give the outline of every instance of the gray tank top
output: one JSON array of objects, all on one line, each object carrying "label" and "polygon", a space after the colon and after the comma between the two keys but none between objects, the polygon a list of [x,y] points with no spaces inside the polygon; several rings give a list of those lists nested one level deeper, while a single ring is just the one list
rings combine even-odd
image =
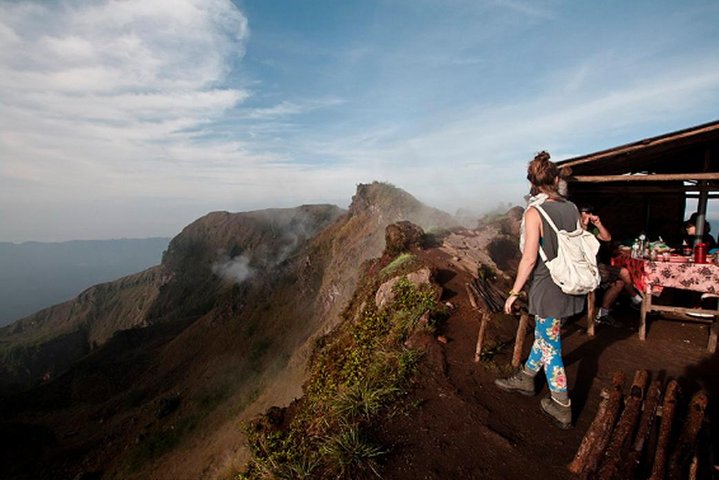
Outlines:
[{"label": "gray tank top", "polygon": [[[528,297],[529,303],[528,308],[530,313],[542,317],[565,318],[581,312],[584,308],[586,295],[567,295],[554,283],[544,262],[538,254],[537,262],[530,278]],[[542,206],[559,230],[572,231],[576,229],[579,216],[577,207],[570,201],[563,200],[559,201],[545,201]],[[549,261],[557,256],[557,235],[544,218],[540,215],[543,225],[543,236],[540,241]]]}]

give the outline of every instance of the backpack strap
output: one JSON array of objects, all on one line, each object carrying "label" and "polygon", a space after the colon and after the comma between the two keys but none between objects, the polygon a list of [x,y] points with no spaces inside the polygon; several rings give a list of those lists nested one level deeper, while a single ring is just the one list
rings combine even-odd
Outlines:
[{"label": "backpack strap", "polygon": [[545,210],[539,205],[535,205],[534,208],[537,209],[547,222],[550,226],[555,232],[557,234],[560,232],[551,218]]},{"label": "backpack strap", "polygon": [[[539,205],[533,205],[534,208],[537,209],[557,235],[558,237],[559,232],[556,226],[546,211]],[[540,256],[545,263],[547,262],[547,256],[540,242],[539,249]]]}]

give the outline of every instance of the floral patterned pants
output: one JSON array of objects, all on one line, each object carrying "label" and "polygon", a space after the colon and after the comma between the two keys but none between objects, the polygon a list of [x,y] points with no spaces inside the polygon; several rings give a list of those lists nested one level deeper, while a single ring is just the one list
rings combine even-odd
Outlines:
[{"label": "floral patterned pants", "polygon": [[560,337],[561,319],[549,317],[543,318],[536,316],[535,338],[529,358],[525,364],[525,368],[532,372],[537,373],[543,366],[550,391],[555,392],[567,392],[567,383],[565,371],[561,355],[561,341]]}]

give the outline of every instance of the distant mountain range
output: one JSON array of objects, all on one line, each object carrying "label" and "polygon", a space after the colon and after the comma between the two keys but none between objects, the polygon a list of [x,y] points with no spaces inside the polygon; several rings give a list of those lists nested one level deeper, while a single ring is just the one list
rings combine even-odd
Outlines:
[{"label": "distant mountain range", "polygon": [[111,281],[160,263],[162,254],[169,244],[170,238],[148,238],[87,241],[71,241],[56,243],[26,242],[20,244],[0,242],[0,327],[44,308],[71,299],[90,286],[100,283]]}]

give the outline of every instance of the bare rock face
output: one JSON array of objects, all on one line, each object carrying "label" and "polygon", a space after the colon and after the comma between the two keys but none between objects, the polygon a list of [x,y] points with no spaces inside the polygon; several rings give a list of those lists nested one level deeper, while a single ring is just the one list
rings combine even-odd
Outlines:
[{"label": "bare rock face", "polygon": [[516,271],[521,257],[516,238],[509,235],[499,235],[491,240],[487,247],[490,256],[500,270],[507,272],[512,272]]},{"label": "bare rock face", "polygon": [[385,231],[386,253],[394,256],[400,253],[415,249],[420,248],[424,233],[423,229],[416,225],[408,221],[401,221],[396,223],[391,224],[386,227]]},{"label": "bare rock face", "polygon": [[506,212],[500,223],[500,229],[501,233],[519,238],[520,232],[521,221],[524,211],[523,207],[516,206]]},{"label": "bare rock face", "polygon": [[[375,303],[380,308],[390,303],[394,298],[393,287],[402,277],[394,277],[381,285],[377,291],[375,298]],[[426,285],[432,285],[432,273],[429,267],[423,267],[416,271],[406,275],[406,278],[413,284],[417,286]]]}]

